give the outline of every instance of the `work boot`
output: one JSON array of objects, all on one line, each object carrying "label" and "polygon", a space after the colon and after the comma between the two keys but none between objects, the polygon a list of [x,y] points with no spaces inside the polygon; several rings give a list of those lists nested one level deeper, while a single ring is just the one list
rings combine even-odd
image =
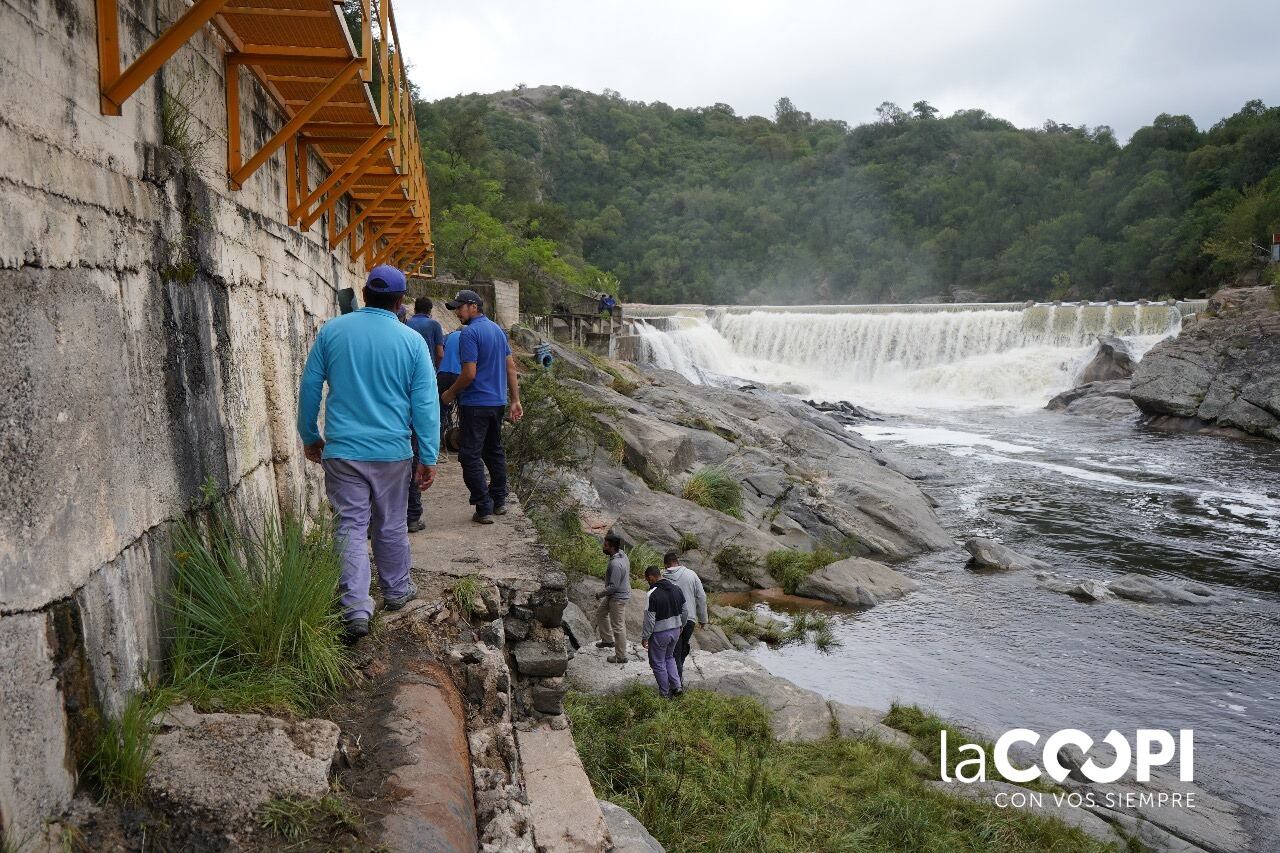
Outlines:
[{"label": "work boot", "polygon": [[500,516],[506,515],[508,511],[504,503],[500,505],[496,505],[493,510],[493,515]]},{"label": "work boot", "polygon": [[597,641],[594,645],[598,648],[613,648],[614,644],[612,641]]},{"label": "work boot", "polygon": [[355,617],[344,622],[344,640],[349,644],[353,644],[370,633],[369,619],[365,617]]},{"label": "work boot", "polygon": [[408,523],[407,527],[408,533],[415,533],[424,530],[426,526],[424,522],[420,519]]},{"label": "work boot", "polygon": [[482,514],[479,510],[472,515],[472,521],[479,524],[489,525],[495,523],[492,514]]},{"label": "work boot", "polygon": [[615,655],[612,655],[607,658],[608,663],[625,664],[628,662],[626,658],[620,658]]},{"label": "work boot", "polygon": [[410,580],[407,592],[400,596],[389,596],[384,598],[384,606],[387,611],[396,611],[401,609],[410,601],[416,598],[418,594],[418,589],[414,583]]}]

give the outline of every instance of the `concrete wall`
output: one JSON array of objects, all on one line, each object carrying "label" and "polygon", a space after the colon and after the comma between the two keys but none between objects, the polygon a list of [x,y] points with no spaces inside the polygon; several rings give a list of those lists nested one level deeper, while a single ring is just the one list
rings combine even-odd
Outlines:
[{"label": "concrete wall", "polygon": [[[114,715],[160,662],[163,632],[158,603],[166,588],[169,524],[189,509],[207,477],[223,497],[240,507],[316,506],[319,480],[305,469],[293,426],[297,383],[306,351],[321,321],[337,313],[336,290],[360,284],[362,272],[324,244],[324,219],[305,235],[284,223],[283,153],[279,153],[234,194],[226,187],[223,46],[210,26],[197,35],[113,117],[100,116],[94,0],[0,0],[0,31],[7,35],[0,62],[0,359],[4,367],[0,400],[0,790],[0,820],[9,839],[41,834],[44,818],[58,815],[71,800],[77,759],[99,714]],[[187,6],[174,0],[121,0],[120,38],[126,63]],[[189,173],[171,149],[161,149],[160,95],[166,89],[190,106],[196,150]],[[252,152],[283,122],[248,74],[241,76],[245,152]],[[197,263],[181,272],[184,247]]]},{"label": "concrete wall", "polygon": [[433,316],[437,316],[439,311],[444,309],[443,304],[461,290],[472,289],[483,299],[486,314],[506,329],[519,322],[520,286],[518,282],[498,280],[479,282],[470,282],[458,280],[446,275],[435,280],[411,279],[409,287],[410,297],[429,296],[434,302]]}]

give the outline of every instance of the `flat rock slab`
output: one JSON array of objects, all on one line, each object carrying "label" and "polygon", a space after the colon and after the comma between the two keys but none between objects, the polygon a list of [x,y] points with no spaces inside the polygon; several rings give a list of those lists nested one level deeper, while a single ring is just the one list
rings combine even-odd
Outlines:
[{"label": "flat rock slab", "polygon": [[973,563],[984,568],[1007,570],[1022,570],[1047,571],[1051,570],[1051,566],[1043,561],[1029,557],[993,540],[984,538],[971,538],[965,542],[965,548],[973,558]]},{"label": "flat rock slab", "polygon": [[665,853],[665,849],[629,811],[609,801],[602,800],[598,802],[613,842],[612,853]]},{"label": "flat rock slab", "polygon": [[904,575],[879,563],[858,557],[853,557],[829,565],[812,573],[801,581],[796,590],[799,595],[819,599],[835,604],[856,607],[871,607],[884,600],[898,598],[916,588],[916,584]]},{"label": "flat rock slab", "polygon": [[540,853],[602,853],[610,848],[609,835],[605,821],[568,730],[539,729],[531,732],[517,731],[517,740],[531,812],[535,842]]},{"label": "flat rock slab", "polygon": [[442,851],[471,851],[478,848],[470,756],[465,728],[465,716],[456,700],[451,702],[446,689],[421,676],[408,676],[396,688],[391,708],[383,723],[389,732],[385,742],[377,746],[379,760],[388,760],[393,768],[387,778],[388,788],[399,797],[390,813],[379,822],[379,841],[387,850]]},{"label": "flat rock slab", "polygon": [[329,771],[339,734],[339,726],[327,720],[288,721],[256,714],[197,714],[186,704],[170,710],[162,722],[162,730],[153,740],[153,764],[147,776],[147,786],[171,802],[219,816],[233,823],[251,818],[260,806],[275,798],[320,798],[329,793]]},{"label": "flat rock slab", "polygon": [[526,677],[555,677],[564,675],[568,661],[568,648],[558,648],[545,641],[529,640],[514,645],[513,653],[519,674]]}]

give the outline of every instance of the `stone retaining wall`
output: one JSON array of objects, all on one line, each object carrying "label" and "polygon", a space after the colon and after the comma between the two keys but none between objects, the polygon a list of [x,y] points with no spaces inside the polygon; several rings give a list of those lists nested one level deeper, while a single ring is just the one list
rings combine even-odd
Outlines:
[{"label": "stone retaining wall", "polygon": [[[297,380],[314,330],[337,311],[336,290],[360,285],[363,271],[325,244],[325,218],[304,234],[286,223],[283,152],[273,157],[237,193],[227,190],[222,44],[210,26],[198,33],[125,105],[123,117],[100,116],[93,0],[35,0],[0,5],[0,25],[8,46],[0,60],[0,272],[0,355],[8,386],[0,396],[0,687],[0,824],[9,838],[38,837],[46,817],[56,817],[69,801],[89,731],[103,715],[115,715],[161,659],[163,630],[157,602],[167,585],[168,527],[201,498],[207,480],[212,498],[256,511],[317,505],[319,481],[305,474],[294,429]],[[126,63],[187,7],[177,0],[121,0],[120,41]],[[283,122],[250,75],[241,75],[245,151],[256,150]],[[162,92],[190,120],[185,152],[163,145]]]}]

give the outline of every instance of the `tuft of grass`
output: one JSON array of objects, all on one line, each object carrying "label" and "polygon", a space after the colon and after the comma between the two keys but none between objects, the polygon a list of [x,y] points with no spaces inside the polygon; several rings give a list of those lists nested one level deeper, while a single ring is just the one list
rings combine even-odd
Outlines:
[{"label": "tuft of grass", "polygon": [[735,518],[741,519],[743,499],[741,483],[736,475],[723,465],[709,465],[701,468],[693,474],[685,484],[682,494],[683,498],[704,507],[722,512]]},{"label": "tuft of grass", "polygon": [[714,563],[721,573],[750,585],[753,578],[761,566],[761,561],[758,555],[750,549],[736,544],[729,544],[722,547],[713,558]]},{"label": "tuft of grass", "polygon": [[225,511],[210,509],[206,526],[184,521],[177,530],[172,561],[174,580],[169,606],[173,621],[170,669],[174,688],[200,708],[216,704],[221,710],[307,713],[328,699],[349,680],[351,666],[344,645],[336,591],[341,569],[339,549],[328,519],[308,531],[296,516],[268,517],[257,531],[239,534]]},{"label": "tuft of grass", "polygon": [[648,584],[644,584],[644,570],[649,566],[662,566],[661,555],[645,543],[637,543],[626,549],[630,565],[631,577],[634,586],[638,579],[646,589]]},{"label": "tuft of grass", "polygon": [[737,635],[754,642],[762,641],[771,646],[783,645],[787,640],[788,634],[773,621],[763,624],[751,617],[734,614],[714,617],[713,622],[721,627],[727,636]]},{"label": "tuft of grass", "polygon": [[768,554],[765,561],[766,568],[770,575],[775,578],[786,593],[794,595],[800,583],[811,573],[841,559],[840,555],[828,548],[821,547],[811,552],[805,552],[788,549],[779,549]]},{"label": "tuft of grass", "polygon": [[540,541],[547,546],[551,558],[564,570],[570,581],[586,576],[603,577],[608,562],[602,552],[600,540],[585,531],[577,508],[571,505],[554,512],[545,504],[529,511],[529,515],[535,526]]},{"label": "tuft of grass", "polygon": [[258,826],[290,843],[297,843],[309,838],[322,836],[327,839],[341,832],[358,834],[361,828],[361,821],[358,814],[340,798],[330,795],[317,800],[308,800],[292,798],[280,798],[269,801],[260,808],[257,815]]},{"label": "tuft of grass", "polygon": [[482,599],[483,581],[476,575],[472,574],[458,579],[453,584],[451,590],[452,597],[460,611],[467,616],[485,609]]},{"label": "tuft of grass", "polygon": [[906,748],[872,739],[829,739],[806,743],[778,743],[771,737],[768,712],[754,700],[690,689],[679,701],[662,700],[650,686],[634,685],[610,696],[569,695],[566,704],[578,752],[597,796],[629,809],[667,848],[698,853],[729,850],[756,851],[856,850],[871,853],[911,850],[1007,853],[1097,853],[1113,849],[1058,821],[951,796],[926,784],[931,771],[917,766]]},{"label": "tuft of grass", "polygon": [[86,775],[100,787],[105,798],[130,804],[140,802],[145,786],[145,779],[152,762],[151,747],[156,717],[167,707],[172,695],[162,691],[153,694],[135,693],[130,697],[118,719],[108,721],[96,738],[95,749],[85,765]]},{"label": "tuft of grass", "polygon": [[681,533],[677,543],[677,550],[682,553],[699,549],[700,545],[698,538],[695,534],[687,531]]}]

